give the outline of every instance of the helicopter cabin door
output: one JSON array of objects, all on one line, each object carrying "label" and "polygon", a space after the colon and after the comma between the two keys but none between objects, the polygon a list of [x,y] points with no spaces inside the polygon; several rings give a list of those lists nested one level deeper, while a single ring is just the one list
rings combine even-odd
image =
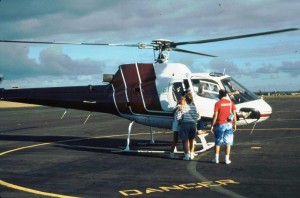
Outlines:
[{"label": "helicopter cabin door", "polygon": [[170,82],[169,89],[169,107],[173,108],[172,109],[177,105],[179,100],[181,96],[183,96],[186,91],[189,87],[189,84],[187,79],[181,79],[179,80],[173,80]]}]

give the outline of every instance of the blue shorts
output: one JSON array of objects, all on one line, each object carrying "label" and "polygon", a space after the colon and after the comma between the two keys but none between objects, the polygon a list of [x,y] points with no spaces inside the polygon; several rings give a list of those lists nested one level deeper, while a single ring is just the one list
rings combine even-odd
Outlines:
[{"label": "blue shorts", "polygon": [[224,123],[226,124],[215,125],[214,127],[215,145],[219,146],[223,144],[228,145],[233,145],[233,131],[232,124],[230,123]]},{"label": "blue shorts", "polygon": [[180,138],[182,140],[193,139],[195,138],[196,132],[196,123],[184,122],[180,125],[179,139]]}]

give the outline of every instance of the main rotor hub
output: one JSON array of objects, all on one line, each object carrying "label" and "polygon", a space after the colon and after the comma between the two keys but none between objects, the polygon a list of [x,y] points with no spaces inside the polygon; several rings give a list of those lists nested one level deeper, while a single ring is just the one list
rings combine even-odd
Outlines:
[{"label": "main rotor hub", "polygon": [[173,46],[173,44],[174,42],[170,40],[164,39],[155,39],[157,40],[153,40],[151,44],[153,45],[153,49],[156,50],[158,50],[162,52],[163,51],[171,51]]},{"label": "main rotor hub", "polygon": [[172,49],[172,44],[175,43],[170,40],[164,39],[155,39],[157,40],[153,40],[151,43],[152,46],[154,51],[159,51],[158,58],[157,56],[156,62],[160,63],[164,63],[168,62],[169,54],[165,54],[162,52],[167,51],[171,51]]}]

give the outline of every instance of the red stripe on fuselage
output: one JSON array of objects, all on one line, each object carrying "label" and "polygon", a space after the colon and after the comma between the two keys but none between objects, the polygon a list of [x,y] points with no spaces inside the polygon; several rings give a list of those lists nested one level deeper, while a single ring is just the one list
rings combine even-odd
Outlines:
[{"label": "red stripe on fuselage", "polygon": [[270,117],[271,115],[271,113],[265,113],[260,115],[262,116],[260,117]]},{"label": "red stripe on fuselage", "polygon": [[153,64],[126,64],[121,66],[113,78],[112,83],[115,89],[115,98],[117,107],[121,113],[128,114],[161,114],[158,112],[154,113],[148,111],[163,111],[161,107],[155,82],[156,77],[154,69]]}]

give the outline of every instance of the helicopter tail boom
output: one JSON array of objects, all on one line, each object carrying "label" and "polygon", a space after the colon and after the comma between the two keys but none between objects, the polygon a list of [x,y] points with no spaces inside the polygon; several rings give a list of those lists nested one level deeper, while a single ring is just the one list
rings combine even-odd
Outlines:
[{"label": "helicopter tail boom", "polygon": [[59,107],[69,109],[74,109],[92,111],[108,113],[118,115],[118,113],[113,102],[112,96],[109,85],[104,85],[94,86],[91,85],[87,86],[62,87],[42,88],[16,89],[0,89],[0,99],[4,101],[18,102],[22,103],[42,105],[46,106]]}]

